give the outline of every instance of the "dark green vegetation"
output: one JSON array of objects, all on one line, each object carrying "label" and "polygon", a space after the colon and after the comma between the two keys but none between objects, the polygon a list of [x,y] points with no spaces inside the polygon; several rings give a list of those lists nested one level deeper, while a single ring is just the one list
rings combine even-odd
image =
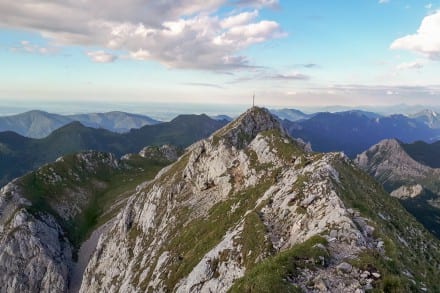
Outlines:
[{"label": "dark green vegetation", "polygon": [[129,159],[118,161],[111,154],[96,152],[89,152],[66,156],[54,163],[48,164],[33,172],[29,173],[16,181],[23,191],[23,196],[31,201],[32,205],[27,208],[37,217],[40,213],[49,213],[56,218],[74,247],[78,249],[80,245],[90,234],[93,230],[113,217],[125,203],[125,199],[134,192],[136,186],[141,183],[154,177],[160,169],[171,163],[159,157],[155,160],[143,158],[137,155],[132,155]]},{"label": "dark green vegetation", "polygon": [[236,281],[229,292],[234,293],[260,293],[283,292],[301,292],[303,291],[287,280],[292,280],[299,275],[302,269],[307,268],[311,269],[324,266],[329,253],[321,246],[326,244],[326,240],[319,236],[314,236],[303,243],[296,245],[289,249],[279,253],[259,263],[249,270],[244,277]]},{"label": "dark green vegetation", "polygon": [[440,141],[430,144],[422,141],[418,141],[410,144],[401,143],[402,148],[415,160],[427,166],[434,168],[440,168]]},{"label": "dark green vegetation", "polygon": [[181,147],[185,147],[200,139],[207,137],[213,132],[226,124],[226,121],[220,121],[214,120],[205,115],[181,115],[170,122],[145,126],[139,129],[134,129],[124,134],[118,134],[102,129],[87,128],[78,122],[71,123],[55,131],[47,137],[42,139],[30,139],[11,132],[0,132],[0,185],[5,184],[9,181],[59,157],[64,155],[87,150],[94,150],[113,153],[119,156],[124,154],[137,152],[147,145],[154,145],[171,144]]},{"label": "dark green vegetation", "polygon": [[[378,270],[382,277],[375,285],[376,292],[417,292],[417,288],[426,286],[430,292],[440,292],[440,285],[437,278],[440,267],[440,244],[418,221],[403,208],[398,200],[388,195],[379,184],[368,175],[348,163],[334,162],[335,166],[340,175],[341,185],[345,188],[340,188],[339,195],[347,207],[358,210],[362,216],[372,220],[375,228],[374,237],[379,238],[384,242],[385,256],[381,255],[375,250],[365,252],[352,263],[361,268],[369,267]],[[403,272],[410,272],[412,277],[405,276]],[[413,284],[410,279],[414,280],[417,285]]]},{"label": "dark green vegetation", "polygon": [[428,190],[425,189],[423,193],[417,197],[401,200],[401,204],[413,215],[430,231],[438,238],[440,239],[440,208],[434,206],[429,203],[431,201],[439,201],[439,197],[438,194],[434,194]]},{"label": "dark green vegetation", "polygon": [[440,129],[433,129],[421,122],[402,115],[394,115],[387,117],[381,117],[375,116],[371,113],[359,111],[346,111],[348,112],[328,113],[318,113],[311,118],[306,120],[294,122],[284,120],[283,125],[293,137],[301,138],[305,141],[311,143],[313,150],[321,152],[338,151],[344,151],[348,156],[353,157],[360,153],[366,149],[384,139],[395,138],[405,142],[410,142],[421,140],[429,142],[440,137]]}]

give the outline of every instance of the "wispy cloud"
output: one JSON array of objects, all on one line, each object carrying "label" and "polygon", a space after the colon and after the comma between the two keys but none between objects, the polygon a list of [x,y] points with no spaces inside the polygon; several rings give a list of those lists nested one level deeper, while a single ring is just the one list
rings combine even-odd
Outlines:
[{"label": "wispy cloud", "polygon": [[36,44],[29,42],[31,41],[24,40],[22,41],[21,41],[19,45],[11,47],[10,50],[14,52],[22,52],[36,54],[45,55],[49,55],[57,53],[60,49],[52,46],[43,46]]},{"label": "wispy cloud", "polygon": [[405,62],[398,65],[396,67],[397,70],[407,70],[416,69],[420,69],[424,67],[424,62],[420,61],[414,61],[412,62]]},{"label": "wispy cloud", "polygon": [[390,2],[390,0],[379,0],[378,3],[381,4],[385,4]]},{"label": "wispy cloud", "polygon": [[99,63],[110,63],[114,62],[117,58],[118,57],[114,55],[104,51],[100,50],[101,51],[90,51],[85,54],[94,62]]},{"label": "wispy cloud", "polygon": [[183,85],[191,86],[204,87],[215,88],[220,89],[224,89],[224,87],[220,85],[209,83],[190,82],[186,83],[183,83]]},{"label": "wispy cloud", "polygon": [[277,74],[264,76],[261,78],[276,80],[309,80],[310,78],[310,76],[301,73],[295,72],[294,73],[284,74]]},{"label": "wispy cloud", "polygon": [[284,82],[293,81],[307,81],[311,79],[310,76],[299,72],[275,73],[269,71],[269,70],[264,69],[258,71],[254,74],[241,77],[235,79],[230,82],[232,84],[244,82],[259,81],[286,81]]},{"label": "wispy cloud", "polygon": [[319,68],[320,66],[319,64],[313,63],[306,63],[302,64],[295,64],[294,67],[299,68],[304,68],[308,69]]}]

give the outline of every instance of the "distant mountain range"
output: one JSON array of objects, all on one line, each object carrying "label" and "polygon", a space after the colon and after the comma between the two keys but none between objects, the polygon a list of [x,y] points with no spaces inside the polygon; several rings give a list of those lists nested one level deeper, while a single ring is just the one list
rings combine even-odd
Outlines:
[{"label": "distant mountain range", "polygon": [[227,115],[218,115],[214,116],[211,116],[212,119],[219,120],[224,120],[229,121],[229,122],[233,120],[233,118]]},{"label": "distant mountain range", "polygon": [[314,114],[306,114],[296,109],[271,109],[270,112],[277,117],[282,120],[288,120],[294,122],[296,121],[308,119],[314,116]]},{"label": "distant mountain range", "polygon": [[81,122],[84,125],[89,127],[106,129],[115,132],[122,133],[127,132],[131,129],[137,129],[146,125],[152,125],[160,123],[160,122],[147,116],[116,111],[111,111],[113,112],[102,113],[80,114],[67,116],[75,121]]},{"label": "distant mountain range", "polygon": [[432,142],[440,139],[440,129],[432,128],[422,121],[402,115],[395,115],[384,117],[374,113],[362,111],[346,111],[348,112],[326,113],[318,113],[309,119],[294,122],[284,119],[283,125],[293,137],[297,137],[311,143],[312,148],[316,151],[324,152],[333,151],[344,151],[348,156],[352,157],[384,139],[391,138],[395,138],[408,143],[420,140],[427,142]]},{"label": "distant mountain range", "polygon": [[47,136],[56,129],[75,121],[81,122],[83,125],[95,128],[101,128],[120,133],[127,132],[133,128],[139,128],[146,125],[153,125],[160,122],[146,116],[115,111],[104,113],[96,113],[73,115],[66,116],[35,110],[27,112],[11,116],[6,116],[0,117],[0,131],[12,131],[24,136],[32,138],[42,138]]},{"label": "distant mountain range", "polygon": [[214,120],[205,115],[181,115],[169,122],[145,126],[139,129],[133,129],[126,133],[121,134],[102,129],[87,127],[78,122],[73,122],[54,131],[47,137],[40,139],[27,138],[11,131],[0,133],[0,186],[8,181],[40,166],[45,163],[50,162],[61,156],[79,151],[92,150],[114,153],[118,156],[128,153],[137,152],[145,146],[152,145],[172,144],[181,147],[185,147],[200,139],[208,136],[213,132],[226,124],[225,120]]},{"label": "distant mountain range", "polygon": [[[355,161],[358,166],[371,175],[393,196],[400,199],[405,208],[417,218],[429,230],[440,239],[440,169],[438,163],[438,150],[434,152],[430,152],[430,150],[438,149],[439,144],[428,144],[419,142],[412,144],[405,144],[393,139],[388,139],[380,142],[356,157]],[[433,166],[428,166],[425,162],[434,162]],[[420,160],[420,153],[424,154],[422,162]]]},{"label": "distant mountain range", "polygon": [[440,113],[430,110],[424,110],[414,114],[408,116],[416,120],[424,123],[430,127],[430,128],[434,128],[436,129],[440,128]]}]

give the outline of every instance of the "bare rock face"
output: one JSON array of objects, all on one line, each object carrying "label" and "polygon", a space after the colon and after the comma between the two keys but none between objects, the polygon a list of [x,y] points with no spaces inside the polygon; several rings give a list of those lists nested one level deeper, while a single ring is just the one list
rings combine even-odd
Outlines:
[{"label": "bare rock face", "polygon": [[413,198],[418,196],[422,194],[423,192],[423,187],[419,184],[415,184],[417,185],[403,186],[402,186],[395,190],[390,193],[391,196],[401,199]]},{"label": "bare rock face", "polygon": [[[297,246],[317,238],[323,240],[307,249],[317,250],[316,255],[304,260],[300,257],[298,266],[308,263],[298,274],[284,276],[289,285],[311,292],[361,292],[380,283],[381,276],[369,277],[378,269],[352,264],[360,255],[374,251],[378,256],[387,258],[383,242],[376,230],[377,221],[394,221],[383,207],[374,212],[384,216],[373,220],[346,206],[344,201],[356,195],[351,193],[360,185],[369,184],[363,195],[380,192],[377,186],[362,179],[348,158],[339,153],[319,154],[307,152],[302,145],[289,138],[277,121],[265,109],[253,108],[208,138],[191,146],[177,162],[161,171],[152,182],[140,185],[109,231],[103,234],[85,272],[80,292],[226,292],[231,289],[241,291],[234,287],[238,280],[245,280],[263,260],[295,250]],[[408,243],[405,233],[399,237]],[[347,179],[352,173],[355,178],[351,182]],[[341,178],[340,169],[346,173]],[[424,237],[421,231],[417,239]],[[384,200],[390,198],[382,193]]]},{"label": "bare rock face", "polygon": [[36,215],[30,214],[26,208],[30,203],[25,200],[20,193],[20,189],[12,182],[1,189],[0,194],[0,292],[66,292],[68,287],[68,274],[72,259],[72,255],[70,243],[64,236],[62,230],[53,217],[44,213]]},{"label": "bare rock face", "polygon": [[369,173],[380,182],[385,185],[383,186],[394,196],[402,199],[413,198],[423,194],[423,189],[428,189],[437,194],[440,194],[439,182],[440,174],[440,169],[432,168],[416,161],[408,155],[397,140],[391,139],[384,140],[373,146],[368,150],[356,157],[355,163],[362,169]]},{"label": "bare rock face", "polygon": [[373,146],[365,152],[357,156],[355,163],[362,169],[370,173],[381,182],[391,182],[395,188],[397,188],[405,184],[418,183],[433,176],[440,176],[440,170],[431,168],[416,161],[409,156],[400,145],[398,141],[394,139],[387,139],[389,140],[384,140]]},{"label": "bare rock face", "polygon": [[149,146],[148,146],[142,149],[139,153],[140,156],[144,158],[159,160],[157,159],[163,159],[171,162],[177,160],[179,153],[179,149],[178,151],[177,147],[170,145],[166,144],[159,147]]}]

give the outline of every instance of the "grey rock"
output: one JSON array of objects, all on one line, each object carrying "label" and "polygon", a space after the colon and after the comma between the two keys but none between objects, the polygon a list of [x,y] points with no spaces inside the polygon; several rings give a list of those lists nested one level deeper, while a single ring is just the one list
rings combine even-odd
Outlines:
[{"label": "grey rock", "polygon": [[337,270],[343,272],[343,273],[347,273],[351,272],[353,267],[352,266],[351,264],[344,262],[340,263],[337,267]]}]

